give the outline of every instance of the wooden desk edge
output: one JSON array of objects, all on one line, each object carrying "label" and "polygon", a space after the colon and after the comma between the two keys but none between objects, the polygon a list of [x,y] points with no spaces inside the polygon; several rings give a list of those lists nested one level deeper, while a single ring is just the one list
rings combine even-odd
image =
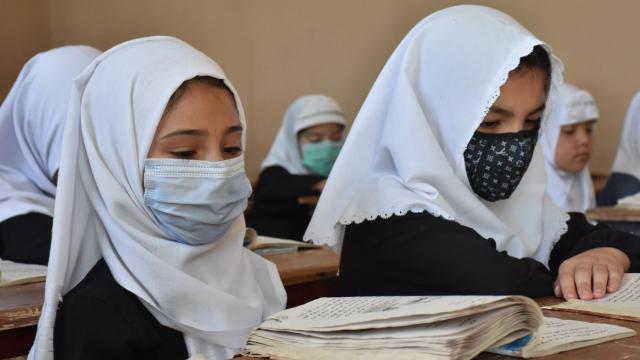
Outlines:
[{"label": "wooden desk edge", "polygon": [[596,221],[625,222],[640,222],[640,209],[625,208],[613,207],[598,207],[596,208],[588,209],[585,214],[589,220]]}]

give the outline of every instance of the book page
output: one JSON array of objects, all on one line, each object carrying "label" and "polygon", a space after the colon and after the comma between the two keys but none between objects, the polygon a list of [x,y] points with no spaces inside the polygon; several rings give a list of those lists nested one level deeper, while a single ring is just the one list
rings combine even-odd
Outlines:
[{"label": "book page", "polygon": [[[391,326],[410,325],[412,317],[417,317],[422,320],[413,323],[428,323],[466,315],[508,306],[527,304],[535,312],[540,312],[534,301],[524,297],[486,296],[392,296],[390,297],[360,297],[326,298],[318,299],[304,305],[277,313],[268,318],[260,327],[264,329],[331,331],[344,329],[348,325],[348,329],[367,328]],[[393,325],[393,319],[400,320],[408,320]]]},{"label": "book page", "polygon": [[32,264],[24,264],[0,259],[0,287],[19,284],[23,283],[43,281],[46,275],[47,267],[42,265]]},{"label": "book page", "polygon": [[558,310],[562,310],[578,312],[583,312],[600,315],[611,315],[614,317],[630,320],[640,320],[640,274],[636,273],[624,274],[620,288],[618,291],[606,295],[602,298],[588,301],[582,300],[572,300],[555,305],[544,307],[545,309]]},{"label": "book page", "polygon": [[551,318],[545,317],[543,325],[537,334],[519,339],[509,344],[490,350],[492,352],[510,356],[527,357],[536,357],[550,355],[560,352],[588,346],[612,340],[634,336],[636,334],[634,330],[614,325],[584,322],[580,321]]}]

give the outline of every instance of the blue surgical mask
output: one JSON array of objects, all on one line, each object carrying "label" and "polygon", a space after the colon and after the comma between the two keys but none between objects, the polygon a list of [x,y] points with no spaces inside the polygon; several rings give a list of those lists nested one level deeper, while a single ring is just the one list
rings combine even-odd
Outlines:
[{"label": "blue surgical mask", "polygon": [[235,220],[244,213],[251,190],[251,185],[245,174],[244,157],[240,156],[229,160],[214,162],[195,160],[173,159],[146,159],[144,163],[144,204],[148,207],[170,239],[179,242],[190,245],[198,245],[214,243],[224,235]]},{"label": "blue surgical mask", "polygon": [[343,144],[343,141],[321,141],[323,142],[311,143],[306,143],[302,145],[302,156],[303,164],[308,170],[317,175],[328,176],[335,162]]}]

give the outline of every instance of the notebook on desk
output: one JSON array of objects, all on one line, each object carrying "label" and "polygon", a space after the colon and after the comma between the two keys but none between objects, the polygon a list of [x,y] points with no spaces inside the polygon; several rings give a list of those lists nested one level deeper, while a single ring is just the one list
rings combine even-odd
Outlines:
[{"label": "notebook on desk", "polygon": [[245,236],[245,241],[244,243],[247,248],[262,256],[289,253],[304,249],[319,249],[321,246],[299,241],[271,237],[258,235],[256,231],[251,228],[247,228]]},{"label": "notebook on desk", "polygon": [[0,259],[0,287],[3,287],[28,283],[37,282],[41,282],[45,280],[47,269],[47,267],[42,265],[17,263],[7,260]]},{"label": "notebook on desk", "polygon": [[404,297],[367,297],[321,298],[301,306],[282,311],[271,316],[251,333],[242,355],[249,356],[296,360],[343,359],[470,359],[484,351],[520,357],[538,357],[635,335],[635,330],[607,324],[596,324],[578,321],[544,318],[537,304],[529,298],[518,296],[410,296]]}]

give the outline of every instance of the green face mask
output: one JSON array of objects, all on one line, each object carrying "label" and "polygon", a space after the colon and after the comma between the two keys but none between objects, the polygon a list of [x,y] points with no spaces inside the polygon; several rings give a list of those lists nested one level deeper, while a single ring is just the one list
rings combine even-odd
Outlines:
[{"label": "green face mask", "polygon": [[302,144],[302,153],[303,165],[310,171],[315,174],[323,176],[328,176],[343,144],[343,141],[322,141],[322,142]]}]

